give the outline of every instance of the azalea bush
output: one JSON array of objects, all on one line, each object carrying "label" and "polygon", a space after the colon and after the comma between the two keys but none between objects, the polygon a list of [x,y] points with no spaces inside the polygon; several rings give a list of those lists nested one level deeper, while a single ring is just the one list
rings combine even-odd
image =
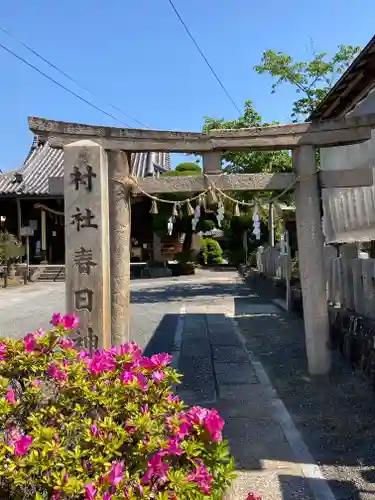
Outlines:
[{"label": "azalea bush", "polygon": [[180,499],[221,499],[233,476],[233,464],[226,442],[222,441],[221,433],[224,423],[217,411],[198,407],[186,408],[178,397],[173,395],[171,387],[179,381],[179,375],[169,365],[171,358],[167,353],[144,357],[135,342],[92,353],[76,349],[69,336],[77,325],[76,317],[54,314],[51,329],[48,333],[40,330],[21,339],[0,341],[0,498],[45,500],[82,499],[92,500],[143,499],[175,500]]}]

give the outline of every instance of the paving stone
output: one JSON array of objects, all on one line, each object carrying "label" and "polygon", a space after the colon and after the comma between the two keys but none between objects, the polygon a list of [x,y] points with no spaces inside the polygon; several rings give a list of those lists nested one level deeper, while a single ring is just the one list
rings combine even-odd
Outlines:
[{"label": "paving stone", "polygon": [[219,387],[226,384],[255,384],[259,383],[253,368],[249,362],[241,363],[220,363],[214,362],[214,367],[216,379],[217,383]]},{"label": "paving stone", "polygon": [[234,346],[213,346],[212,353],[214,361],[221,362],[248,362],[248,355],[242,346],[232,345]]},{"label": "paving stone", "polygon": [[212,346],[236,346],[240,348],[243,346],[240,341],[236,336],[233,331],[232,326],[230,328],[223,330],[214,330],[210,329],[209,334],[210,341]]},{"label": "paving stone", "polygon": [[206,358],[199,356],[193,356],[182,354],[180,358],[179,368],[181,373],[183,373],[182,383],[179,390],[185,390],[192,391],[196,396],[197,400],[204,401],[210,401],[216,398],[216,388],[214,375],[210,358]]},{"label": "paving stone", "polygon": [[294,462],[295,458],[280,426],[276,424],[271,416],[265,416],[258,418],[230,418],[226,419],[223,434],[224,439],[228,439],[232,454],[235,458],[236,466],[237,470],[254,468],[254,462],[257,462],[259,467],[261,467],[261,461],[266,460]]},{"label": "paving stone", "polygon": [[211,364],[211,348],[208,339],[203,338],[203,339],[188,340],[185,338],[183,338],[182,348],[182,352],[187,356],[198,357],[202,357],[207,359]]},{"label": "paving stone", "polygon": [[240,500],[245,499],[250,491],[259,494],[265,500],[316,500],[311,493],[309,489],[307,480],[303,477],[299,467],[288,464],[288,467],[266,469],[261,471],[242,471],[238,472],[237,477],[229,491],[225,495],[224,500]]}]

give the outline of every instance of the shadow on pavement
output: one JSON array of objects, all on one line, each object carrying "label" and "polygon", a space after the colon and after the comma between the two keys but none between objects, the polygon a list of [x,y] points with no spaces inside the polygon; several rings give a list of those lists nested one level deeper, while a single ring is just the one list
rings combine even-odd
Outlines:
[{"label": "shadow on pavement", "polygon": [[[280,310],[275,314],[259,315],[244,314],[246,298],[235,298],[236,319],[245,338],[248,350],[261,362],[280,398],[286,407],[307,446],[327,479],[334,478],[332,489],[338,499],[375,498],[374,472],[375,458],[375,401],[367,382],[360,377],[353,375],[350,365],[333,352],[333,369],[328,377],[311,377],[307,370],[303,321],[295,316],[288,316]],[[258,299],[259,307],[270,303],[263,299]]]},{"label": "shadow on pavement", "polygon": [[153,288],[150,283],[150,287],[142,289],[132,290],[131,297],[131,302],[135,304],[151,303],[175,301],[180,298],[186,300],[200,296],[205,297],[214,296],[218,297],[227,296],[233,298],[233,296],[239,293],[238,286],[234,283],[224,283],[220,282],[206,283],[197,283],[192,281],[191,283],[171,284],[163,286],[158,285]]}]

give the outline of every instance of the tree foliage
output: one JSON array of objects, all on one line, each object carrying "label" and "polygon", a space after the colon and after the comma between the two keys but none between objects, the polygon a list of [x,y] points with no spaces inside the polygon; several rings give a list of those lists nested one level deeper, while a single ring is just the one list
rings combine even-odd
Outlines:
[{"label": "tree foliage", "polygon": [[338,45],[338,51],[330,58],[326,52],[318,52],[313,51],[310,61],[297,61],[291,56],[280,51],[266,50],[262,56],[261,63],[253,68],[259,74],[266,74],[270,76],[275,80],[272,86],[272,94],[281,84],[288,84],[293,86],[300,97],[294,101],[291,115],[294,122],[296,122],[307,118],[323,100],[337,80],[345,71],[360,51],[360,46],[344,45]]},{"label": "tree foliage", "polygon": [[[225,170],[231,173],[241,174],[242,173],[266,173],[291,171],[291,158],[287,151],[227,151],[222,154],[222,159]],[[215,118],[205,117],[203,131],[207,132],[214,129],[236,129],[275,125],[277,121],[270,124],[263,122],[259,113],[255,110],[251,101],[247,100],[244,105],[244,111],[243,115],[233,120],[226,121],[224,118]]]}]

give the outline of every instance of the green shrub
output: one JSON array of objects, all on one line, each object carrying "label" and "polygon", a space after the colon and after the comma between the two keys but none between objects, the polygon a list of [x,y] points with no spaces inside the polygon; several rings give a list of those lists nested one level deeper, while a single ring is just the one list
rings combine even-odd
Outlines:
[{"label": "green shrub", "polygon": [[96,351],[92,356],[86,351],[77,352],[68,336],[77,325],[76,317],[54,314],[51,331],[31,333],[21,340],[0,341],[0,498],[46,500],[84,499],[88,500],[183,499],[221,499],[233,475],[233,460],[229,458],[227,444],[220,439],[224,423],[217,411],[196,407],[185,410],[182,400],[172,395],[171,386],[179,381],[179,375],[168,365],[172,357],[164,353],[145,358],[136,344],[130,343],[106,350]]},{"label": "green shrub", "polygon": [[220,245],[218,241],[214,239],[210,238],[202,238],[201,243],[201,248],[202,250],[204,263],[207,265],[217,264],[221,264],[223,260],[222,255],[222,250]]}]

